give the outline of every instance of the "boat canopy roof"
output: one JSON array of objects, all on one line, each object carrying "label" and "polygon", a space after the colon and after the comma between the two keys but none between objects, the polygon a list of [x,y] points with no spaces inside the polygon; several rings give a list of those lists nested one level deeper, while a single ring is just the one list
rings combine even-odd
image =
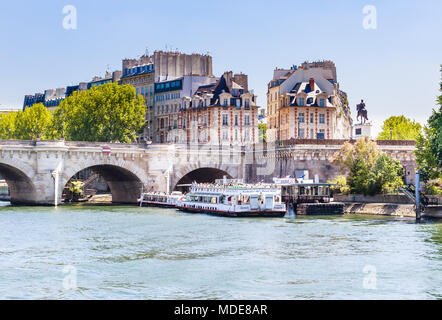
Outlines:
[{"label": "boat canopy roof", "polygon": [[334,186],[338,184],[326,183],[284,183],[282,184],[278,184],[278,186],[297,186],[304,187],[327,186]]}]

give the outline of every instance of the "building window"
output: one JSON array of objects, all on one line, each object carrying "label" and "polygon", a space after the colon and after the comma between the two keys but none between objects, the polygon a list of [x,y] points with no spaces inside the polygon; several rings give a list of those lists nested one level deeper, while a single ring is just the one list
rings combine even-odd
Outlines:
[{"label": "building window", "polygon": [[235,126],[238,126],[238,115],[235,115]]},{"label": "building window", "polygon": [[309,104],[309,105],[313,103],[313,98],[311,97],[307,99],[307,104]]},{"label": "building window", "polygon": [[249,115],[245,115],[244,118],[244,124],[245,126],[249,126],[250,124],[250,117]]},{"label": "building window", "polygon": [[223,130],[223,140],[226,141],[228,140],[228,131],[227,130]]},{"label": "building window", "polygon": [[303,137],[304,139],[304,129],[299,128],[298,131],[298,137],[302,139]]},{"label": "building window", "polygon": [[223,101],[223,106],[227,107],[228,105],[228,101],[229,100],[225,99]]},{"label": "building window", "polygon": [[324,124],[325,122],[325,115],[324,114],[320,114],[319,117],[319,122],[320,124]]},{"label": "building window", "polygon": [[312,112],[310,115],[310,123],[314,123],[314,115]]},{"label": "building window", "polygon": [[313,139],[314,139],[314,130],[312,129],[310,129],[310,138]]},{"label": "building window", "polygon": [[320,99],[320,107],[324,107],[325,105],[325,99]]},{"label": "building window", "polygon": [[245,99],[245,107],[248,108],[250,107],[250,104],[249,99]]},{"label": "building window", "polygon": [[361,132],[362,134],[361,128],[357,128],[355,131],[356,136],[357,135],[361,135]]},{"label": "building window", "polygon": [[299,116],[299,123],[304,123],[305,122],[304,113],[300,113]]},{"label": "building window", "polygon": [[304,106],[304,98],[300,98],[299,100],[299,104],[300,106]]},{"label": "building window", "polygon": [[223,126],[228,126],[228,116],[227,114],[223,114],[223,123],[222,121]]}]

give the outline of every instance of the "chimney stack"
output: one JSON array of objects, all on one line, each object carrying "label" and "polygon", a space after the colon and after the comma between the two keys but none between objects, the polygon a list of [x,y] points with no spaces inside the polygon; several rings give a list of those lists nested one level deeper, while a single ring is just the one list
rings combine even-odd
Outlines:
[{"label": "chimney stack", "polygon": [[313,91],[315,90],[315,83],[314,78],[310,78],[309,80],[310,90]]}]

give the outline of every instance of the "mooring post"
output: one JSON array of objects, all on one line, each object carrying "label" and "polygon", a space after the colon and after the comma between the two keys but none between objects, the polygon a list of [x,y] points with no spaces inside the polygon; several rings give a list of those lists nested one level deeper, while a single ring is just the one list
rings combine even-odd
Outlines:
[{"label": "mooring post", "polygon": [[419,221],[420,221],[421,217],[420,204],[420,172],[418,171],[416,172],[415,191],[415,196],[416,220]]}]

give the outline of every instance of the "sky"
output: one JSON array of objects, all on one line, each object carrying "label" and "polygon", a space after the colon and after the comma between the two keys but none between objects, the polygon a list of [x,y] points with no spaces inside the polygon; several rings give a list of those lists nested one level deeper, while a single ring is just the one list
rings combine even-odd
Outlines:
[{"label": "sky", "polygon": [[[439,94],[440,68],[442,61],[442,0],[385,0],[381,1],[337,0],[286,1],[282,0],[265,1],[235,0],[212,1],[206,0],[175,0],[159,1],[141,0],[109,1],[87,0],[64,0],[30,1],[0,1],[0,107],[5,108],[22,108],[24,95],[92,80],[95,75],[104,75],[106,69],[121,70],[121,59],[126,58],[137,58],[148,51],[150,55],[156,50],[177,49],[185,53],[209,53],[213,58],[213,72],[218,77],[225,71],[242,72],[249,75],[249,86],[258,96],[258,105],[266,107],[267,84],[271,80],[275,67],[288,68],[306,61],[331,60],[335,61],[340,88],[348,94],[353,117],[356,118],[356,104],[364,98],[374,133],[378,133],[383,121],[391,115],[404,115],[425,124]],[[67,5],[74,5],[77,13],[77,30],[66,30],[63,26],[64,15],[63,8]],[[369,14],[362,11],[367,4],[376,8],[376,29],[365,29],[363,22]]]}]

